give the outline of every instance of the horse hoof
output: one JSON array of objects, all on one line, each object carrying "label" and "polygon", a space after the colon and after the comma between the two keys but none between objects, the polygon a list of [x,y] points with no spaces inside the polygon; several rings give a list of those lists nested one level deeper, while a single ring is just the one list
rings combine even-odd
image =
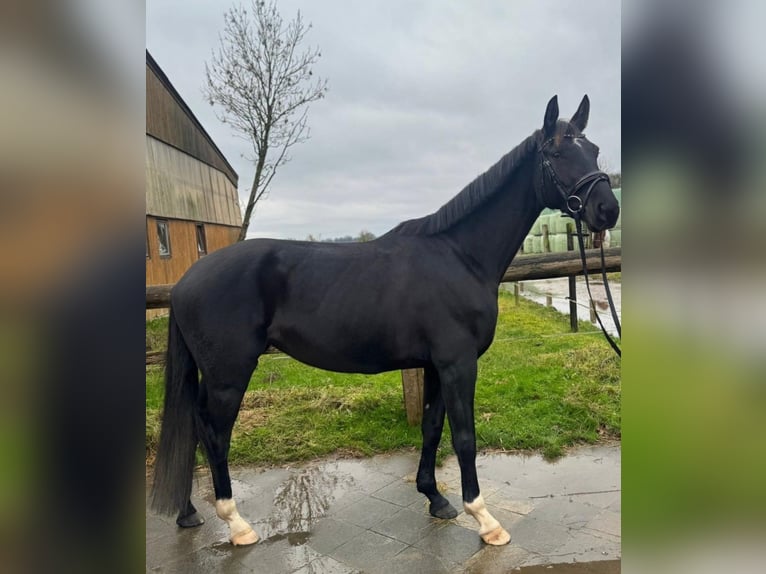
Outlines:
[{"label": "horse hoof", "polygon": [[180,517],[175,521],[179,527],[186,528],[196,527],[204,524],[205,520],[198,512],[196,512],[184,517]]},{"label": "horse hoof", "polygon": [[481,536],[481,537],[485,543],[491,545],[496,546],[500,546],[505,545],[509,543],[511,538],[510,534],[503,528],[500,526],[491,531]]},{"label": "horse hoof", "polygon": [[434,508],[433,504],[430,505],[429,511],[431,515],[437,518],[444,519],[453,519],[457,517],[458,513],[456,509],[448,502],[446,504],[438,508]]},{"label": "horse hoof", "polygon": [[259,541],[259,537],[251,527],[247,530],[239,533],[231,537],[231,543],[235,546],[244,546],[253,544]]}]

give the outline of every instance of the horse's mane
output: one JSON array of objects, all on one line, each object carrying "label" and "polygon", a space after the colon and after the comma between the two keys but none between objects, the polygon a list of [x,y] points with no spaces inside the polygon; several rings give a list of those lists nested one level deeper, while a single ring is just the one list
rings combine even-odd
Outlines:
[{"label": "horse's mane", "polygon": [[473,181],[435,212],[420,218],[404,221],[392,229],[389,233],[397,233],[407,235],[433,235],[447,230],[467,215],[474,211],[497,192],[502,189],[511,177],[537,148],[540,136],[538,130],[505,155],[496,163]]}]

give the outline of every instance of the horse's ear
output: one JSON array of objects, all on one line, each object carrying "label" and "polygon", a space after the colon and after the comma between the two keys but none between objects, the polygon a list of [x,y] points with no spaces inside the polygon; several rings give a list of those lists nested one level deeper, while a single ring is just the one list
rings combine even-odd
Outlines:
[{"label": "horse's ear", "polygon": [[588,96],[585,94],[577,110],[570,120],[570,123],[577,127],[581,132],[585,130],[588,122],[590,105]]},{"label": "horse's ear", "polygon": [[556,124],[559,114],[559,110],[557,98],[555,94],[550,100],[547,105],[546,111],[544,119],[543,130],[545,137],[551,137],[555,132]]}]

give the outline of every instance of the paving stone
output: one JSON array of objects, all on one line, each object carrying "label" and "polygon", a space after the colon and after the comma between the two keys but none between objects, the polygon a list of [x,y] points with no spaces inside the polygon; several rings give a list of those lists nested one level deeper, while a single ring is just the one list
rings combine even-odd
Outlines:
[{"label": "paving stone", "polygon": [[347,566],[328,556],[322,556],[312,561],[294,572],[293,574],[363,574],[361,570],[354,569]]},{"label": "paving stone", "polygon": [[568,542],[570,538],[569,530],[566,526],[553,522],[535,519],[531,517],[524,517],[515,526],[512,533],[512,543],[536,554],[545,555],[552,554],[559,548]]},{"label": "paving stone", "polygon": [[370,531],[366,531],[337,548],[329,555],[334,559],[348,566],[368,572],[373,568],[387,565],[392,558],[407,548],[406,544],[379,534]]},{"label": "paving stone", "polygon": [[377,525],[372,526],[370,529],[378,533],[395,539],[407,544],[414,544],[433,530],[439,526],[440,520],[406,509],[402,509],[391,517]]},{"label": "paving stone", "polygon": [[444,523],[443,525],[435,529],[416,543],[415,546],[440,558],[446,567],[451,567],[467,560],[482,548],[484,544],[476,531],[467,529],[451,523]]},{"label": "paving stone", "polygon": [[384,574],[446,574],[450,572],[450,568],[437,556],[418,548],[410,547],[397,555],[386,564],[372,569],[372,572]]},{"label": "paving stone", "polygon": [[587,523],[586,527],[590,530],[606,533],[617,537],[621,537],[621,515],[610,510],[604,510]]},{"label": "paving stone", "polygon": [[539,501],[530,515],[532,518],[539,519],[573,528],[581,528],[594,519],[599,513],[604,512],[600,508],[582,503],[574,499],[574,497],[558,496]]},{"label": "paving stone", "polygon": [[529,515],[535,507],[531,501],[513,497],[507,494],[507,490],[503,488],[499,490],[485,499],[486,505],[501,508],[507,511],[522,515]]},{"label": "paving stone", "polygon": [[156,567],[148,571],[152,573],[173,574],[208,574],[212,572],[224,572],[231,574],[250,573],[252,569],[238,560],[246,553],[256,549],[257,545],[244,548],[235,548],[228,544],[224,547],[212,546],[205,547],[191,554],[187,554],[176,560]]},{"label": "paving stone", "polygon": [[366,530],[351,523],[331,518],[327,518],[317,522],[310,534],[308,544],[319,553],[324,554],[329,554],[334,550],[365,531]]},{"label": "paving stone", "polygon": [[530,552],[520,547],[514,545],[513,541],[507,545],[498,547],[492,546],[486,546],[479,552],[472,557],[468,562],[453,569],[453,574],[463,573],[468,574],[506,574],[524,564],[531,556]]},{"label": "paving stone", "polygon": [[183,529],[174,524],[168,527],[167,535],[147,541],[146,547],[146,559],[147,567],[152,567],[173,561],[179,558],[193,553],[205,547],[227,542],[228,529],[222,521],[218,520],[218,524],[204,524],[195,528]]},{"label": "paving stone", "polygon": [[147,542],[167,536],[170,534],[174,533],[177,528],[176,524],[171,525],[156,515],[151,514],[147,510],[145,524],[145,533]]},{"label": "paving stone", "polygon": [[621,502],[621,492],[618,488],[610,491],[592,493],[578,494],[569,494],[569,500],[576,501],[603,509],[608,509],[619,513]]},{"label": "paving stone", "polygon": [[621,555],[621,547],[619,538],[583,529],[571,532],[571,537],[567,542],[552,553],[545,556],[545,563],[576,562],[580,563],[613,559],[619,559]]},{"label": "paving stone", "polygon": [[479,479],[486,477],[500,483],[512,485],[519,477],[526,473],[535,472],[540,468],[549,465],[540,455],[524,455],[522,454],[510,456],[503,454],[487,454],[477,457],[477,469],[480,467]]},{"label": "paving stone", "polygon": [[407,507],[412,504],[425,498],[423,494],[419,493],[416,488],[415,484],[401,480],[393,482],[374,492],[371,496],[403,507]]},{"label": "paving stone", "polygon": [[328,510],[328,516],[335,514],[343,508],[361,500],[368,498],[370,494],[358,489],[350,488],[343,491],[339,491],[336,499],[332,501]]},{"label": "paving stone", "polygon": [[[245,550],[237,559],[248,568],[248,572],[276,574],[281,573],[290,573],[308,564],[322,555],[305,543],[307,539],[303,537],[293,538],[284,535],[279,536],[242,549],[230,546],[237,555],[240,550]],[[211,571],[224,572],[229,573],[225,570],[209,570]]]},{"label": "paving stone", "polygon": [[370,494],[397,480],[397,478],[391,474],[379,471],[369,460],[358,461],[351,459],[349,460],[337,460],[322,465],[322,472],[330,474],[340,474],[349,478],[354,490]]},{"label": "paving stone", "polygon": [[334,517],[341,520],[346,521],[366,529],[370,528],[381,523],[392,516],[397,512],[401,510],[401,507],[391,503],[370,497],[367,497],[340,510]]},{"label": "paving stone", "polygon": [[371,468],[383,473],[391,475],[397,478],[402,478],[416,471],[418,467],[420,456],[419,452],[412,452],[408,453],[400,453],[386,454],[374,457],[371,461]]}]

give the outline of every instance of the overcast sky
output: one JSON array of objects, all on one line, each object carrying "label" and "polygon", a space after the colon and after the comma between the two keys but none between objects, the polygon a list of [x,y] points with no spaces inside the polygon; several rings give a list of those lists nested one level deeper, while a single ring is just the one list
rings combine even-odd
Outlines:
[{"label": "overcast sky", "polygon": [[[256,208],[248,236],[304,239],[309,234],[325,238],[358,234],[362,228],[380,235],[401,221],[431,213],[541,125],[546,102],[557,93],[562,117],[571,117],[585,92],[592,101],[588,137],[600,146],[604,169],[620,171],[620,1],[592,0],[578,2],[489,0],[366,1],[336,0],[281,0],[279,6],[285,20],[291,19],[299,8],[305,20],[313,24],[306,43],[320,47],[323,55],[314,72],[329,80],[327,98],[312,105],[309,114],[311,140],[292,149],[293,160],[281,168],[272,182],[270,196]],[[255,167],[241,157],[249,147],[218,119],[202,95],[204,64],[215,48],[229,2],[210,0],[147,0],[147,48],[238,173],[240,198],[247,199]]]}]

